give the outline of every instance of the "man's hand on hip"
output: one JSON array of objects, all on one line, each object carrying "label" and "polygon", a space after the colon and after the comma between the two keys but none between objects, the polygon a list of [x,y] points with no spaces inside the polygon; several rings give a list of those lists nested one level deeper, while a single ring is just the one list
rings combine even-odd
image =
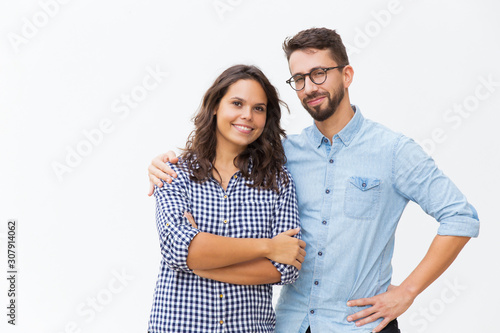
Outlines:
[{"label": "man's hand on hip", "polygon": [[347,317],[348,322],[355,321],[358,327],[372,322],[380,318],[384,319],[372,332],[379,332],[393,320],[401,315],[410,307],[414,300],[414,298],[401,287],[390,285],[387,292],[368,298],[364,298],[350,301],[346,304],[351,307],[358,306],[365,306],[370,305],[372,306]]}]

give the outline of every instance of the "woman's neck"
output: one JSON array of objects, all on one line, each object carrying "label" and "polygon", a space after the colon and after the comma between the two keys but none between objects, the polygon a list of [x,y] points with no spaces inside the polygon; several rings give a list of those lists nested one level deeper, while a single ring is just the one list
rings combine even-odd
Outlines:
[{"label": "woman's neck", "polygon": [[223,149],[219,149],[217,146],[216,152],[216,156],[214,162],[214,166],[217,171],[214,171],[213,176],[223,187],[225,189],[226,189],[230,179],[239,169],[234,165],[234,160],[241,151],[231,151]]}]

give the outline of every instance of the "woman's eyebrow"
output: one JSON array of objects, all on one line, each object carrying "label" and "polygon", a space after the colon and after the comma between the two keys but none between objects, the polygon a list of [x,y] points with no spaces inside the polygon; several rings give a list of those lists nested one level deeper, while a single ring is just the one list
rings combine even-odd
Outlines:
[{"label": "woman's eyebrow", "polygon": [[[243,102],[247,102],[246,100],[242,98],[237,96],[234,96],[229,98],[231,100],[238,100]],[[257,103],[255,104],[253,105],[262,105],[267,106],[267,103]]]}]

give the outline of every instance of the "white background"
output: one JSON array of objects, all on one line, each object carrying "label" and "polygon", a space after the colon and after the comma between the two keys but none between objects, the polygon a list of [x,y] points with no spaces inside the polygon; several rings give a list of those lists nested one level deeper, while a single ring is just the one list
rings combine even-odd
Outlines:
[{"label": "white background", "polygon": [[[285,37],[312,26],[337,29],[348,47],[355,76],[350,91],[351,101],[359,106],[365,116],[418,140],[476,207],[482,222],[480,237],[471,241],[450,269],[419,297],[410,309],[399,319],[403,332],[496,332],[498,285],[499,228],[497,215],[500,160],[498,132],[500,89],[499,2],[492,0],[464,1],[387,0],[367,1],[274,1],[254,0],[186,1],[134,0],[108,1],[0,1],[0,269],[0,332],[60,333],[66,332],[146,332],[160,255],[154,217],[154,199],[148,197],[147,166],[155,155],[182,146],[192,128],[190,121],[204,92],[222,70],[236,63],[256,64],[263,69],[292,110],[282,121],[288,133],[298,133],[312,122],[293,92],[284,82],[290,75],[280,46]],[[394,261],[394,283],[399,284],[422,259],[439,225],[411,203],[402,218],[397,233]],[[6,235],[8,218],[18,218],[17,326],[7,325]],[[135,93],[134,107],[127,107],[122,98]],[[147,78],[151,71],[161,72],[157,82]],[[108,133],[94,132],[104,120]],[[62,174],[54,171],[54,165],[67,165]],[[84,156],[79,160],[68,152],[79,150]],[[94,133],[93,145],[83,133]],[[141,87],[145,78],[150,91]]]}]

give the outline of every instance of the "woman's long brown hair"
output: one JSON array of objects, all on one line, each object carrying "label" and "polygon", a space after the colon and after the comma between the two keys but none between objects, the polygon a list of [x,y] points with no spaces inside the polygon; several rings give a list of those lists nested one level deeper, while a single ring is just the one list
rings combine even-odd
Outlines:
[{"label": "woman's long brown hair", "polygon": [[[221,100],[231,85],[240,80],[254,80],[261,85],[268,99],[265,127],[260,137],[249,145],[242,153],[235,157],[234,164],[250,182],[251,187],[270,189],[278,192],[278,181],[286,186],[289,180],[287,175],[283,172],[282,166],[287,162],[281,140],[286,135],[280,125],[281,113],[281,104],[288,110],[288,106],[280,99],[277,91],[260,69],[254,66],[242,65],[235,65],[225,70],[214,82],[204,95],[200,109],[193,119],[195,128],[188,138],[184,149],[181,158],[186,161],[192,180],[202,182],[208,180],[212,171],[216,171],[213,165],[216,155],[216,116],[214,112],[218,107]],[[251,173],[249,171],[250,163],[252,163]]]}]

